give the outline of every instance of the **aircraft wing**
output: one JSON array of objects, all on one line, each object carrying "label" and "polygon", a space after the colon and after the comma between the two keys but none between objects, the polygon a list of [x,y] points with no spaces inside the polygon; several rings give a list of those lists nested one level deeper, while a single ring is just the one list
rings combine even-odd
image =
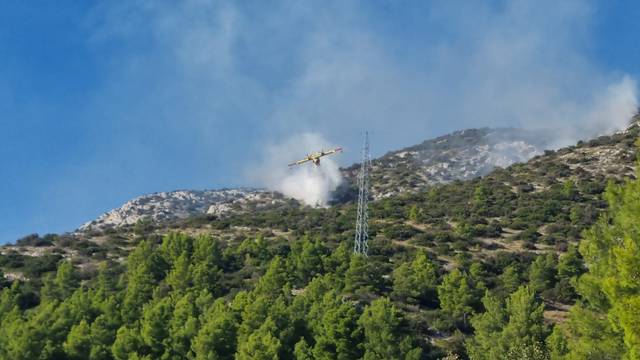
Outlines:
[{"label": "aircraft wing", "polygon": [[289,164],[288,165],[289,167],[302,164],[306,162],[311,161],[309,158],[305,158],[307,159],[302,159]]},{"label": "aircraft wing", "polygon": [[342,148],[334,148],[336,149],[332,149],[328,151],[327,150],[327,155],[342,152]]},{"label": "aircraft wing", "polygon": [[341,147],[337,147],[339,148],[332,149],[322,153],[322,157],[323,156],[334,154],[340,152],[342,152],[342,148]]}]

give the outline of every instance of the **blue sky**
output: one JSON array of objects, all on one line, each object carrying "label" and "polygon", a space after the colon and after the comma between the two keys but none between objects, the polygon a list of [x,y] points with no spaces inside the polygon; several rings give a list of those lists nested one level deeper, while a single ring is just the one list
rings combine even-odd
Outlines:
[{"label": "blue sky", "polygon": [[355,160],[362,130],[367,127],[372,133],[374,156],[460,128],[490,126],[558,127],[558,145],[619,126],[635,96],[639,67],[640,5],[634,1],[382,1],[244,1],[189,0],[184,2],[131,0],[102,2],[62,1],[3,1],[0,8],[0,244],[27,234],[68,231],[135,196],[156,191],[262,185],[256,172],[269,150],[301,134],[312,133],[346,148],[343,166]]}]

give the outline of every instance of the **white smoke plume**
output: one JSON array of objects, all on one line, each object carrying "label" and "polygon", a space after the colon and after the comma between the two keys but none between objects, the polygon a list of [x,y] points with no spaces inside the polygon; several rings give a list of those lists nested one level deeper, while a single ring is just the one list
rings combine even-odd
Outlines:
[{"label": "white smoke plume", "polygon": [[631,118],[638,110],[637,86],[635,81],[630,76],[624,76],[622,80],[609,86],[601,98],[597,100],[589,113],[589,118],[585,119],[588,124],[592,124],[597,127],[590,129],[590,133],[600,135],[610,133],[617,130],[623,129],[628,125]]},{"label": "white smoke plume", "polygon": [[309,162],[290,168],[286,165],[313,152],[336,147],[317,133],[303,133],[289,138],[278,144],[267,145],[264,159],[256,174],[257,180],[268,188],[274,190],[301,201],[306,205],[315,206],[326,206],[330,199],[331,193],[342,183],[342,176],[335,158],[336,155],[323,157],[319,167]]},{"label": "white smoke plume", "polygon": [[[529,123],[525,123],[522,127],[527,127],[532,129],[545,130],[549,137],[546,146],[552,149],[574,144],[578,140],[590,139],[597,136],[610,134],[616,131],[625,129],[633,116],[637,113],[639,107],[636,81],[627,75],[618,81],[611,83],[602,89],[598,94],[593,96],[589,102],[582,104],[573,104],[547,111],[547,121],[536,121],[532,117]],[[570,118],[575,121],[563,121]]]}]

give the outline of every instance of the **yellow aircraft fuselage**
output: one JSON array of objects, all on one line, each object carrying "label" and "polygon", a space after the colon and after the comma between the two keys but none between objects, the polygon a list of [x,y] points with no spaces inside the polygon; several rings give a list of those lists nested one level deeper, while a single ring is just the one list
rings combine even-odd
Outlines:
[{"label": "yellow aircraft fuselage", "polygon": [[322,157],[334,154],[340,152],[342,152],[342,147],[337,148],[325,151],[323,150],[319,152],[316,152],[309,154],[304,158],[300,160],[288,164],[291,168],[291,166],[300,165],[306,162],[312,162],[314,165],[319,166],[321,157]]}]

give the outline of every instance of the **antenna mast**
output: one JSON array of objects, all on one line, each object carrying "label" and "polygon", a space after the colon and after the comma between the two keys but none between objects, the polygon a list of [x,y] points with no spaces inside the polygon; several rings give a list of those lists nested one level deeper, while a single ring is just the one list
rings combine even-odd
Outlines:
[{"label": "antenna mast", "polygon": [[364,143],[362,153],[362,161],[360,171],[357,178],[359,191],[358,202],[356,228],[354,247],[354,253],[367,256],[368,252],[368,212],[369,190],[369,172],[371,165],[371,159],[369,151],[369,141],[368,132],[365,133]]}]

